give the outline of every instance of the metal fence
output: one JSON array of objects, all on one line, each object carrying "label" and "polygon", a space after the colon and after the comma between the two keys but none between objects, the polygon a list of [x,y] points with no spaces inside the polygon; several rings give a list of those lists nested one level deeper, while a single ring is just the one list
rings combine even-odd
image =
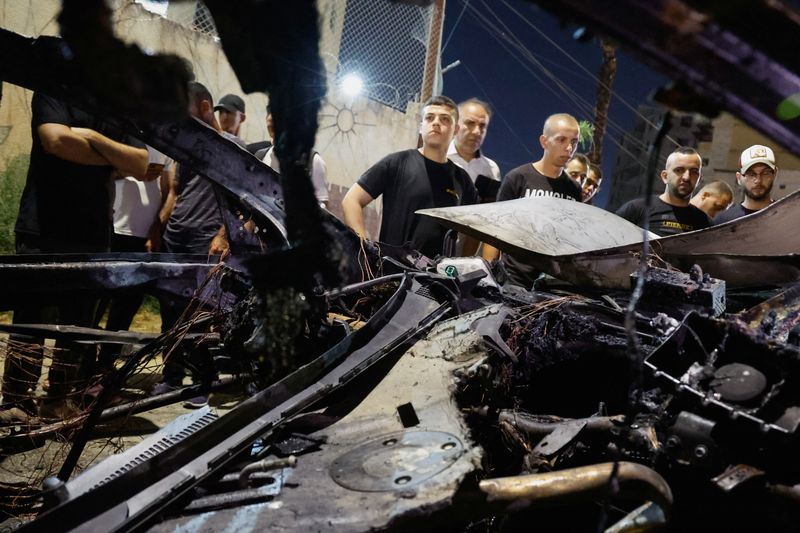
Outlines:
[{"label": "metal fence", "polygon": [[[335,13],[344,13],[341,40],[338,47],[337,68],[333,74],[336,82],[340,83],[345,76],[356,75],[363,81],[363,94],[371,99],[400,110],[405,110],[408,101],[420,100],[425,72],[425,63],[431,28],[441,24],[441,14],[437,15],[436,3],[424,7],[384,0],[332,0]],[[181,10],[172,10],[168,17],[179,24],[217,39],[217,31],[209,10],[201,0],[197,0],[192,10],[191,3]],[[428,83],[436,74],[428,72]],[[330,20],[321,20],[323,26],[330,24]],[[323,53],[332,53],[337,51],[322,49]]]},{"label": "metal fence", "polygon": [[[189,8],[170,11],[168,18],[183,26],[213,38],[217,40],[218,36],[215,24],[210,12],[206,6],[201,0],[197,0],[192,7],[190,3],[186,3]],[[163,8],[155,9],[153,8],[163,6],[162,2],[154,4],[151,2],[141,2],[146,8],[164,15]]]},{"label": "metal fence", "polygon": [[423,80],[425,61],[432,20],[435,10],[433,6],[422,7],[385,1],[365,0],[339,0],[345,12],[336,77],[337,83],[349,74],[357,74],[363,81],[363,93],[370,98],[399,110],[405,110],[407,102],[419,99]]},{"label": "metal fence", "polygon": [[218,37],[216,27],[210,12],[203,2],[198,1],[190,27],[199,32],[215,38]]}]

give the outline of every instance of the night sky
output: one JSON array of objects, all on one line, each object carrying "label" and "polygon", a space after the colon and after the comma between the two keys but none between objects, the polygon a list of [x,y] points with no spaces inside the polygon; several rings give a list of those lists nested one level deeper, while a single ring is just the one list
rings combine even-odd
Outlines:
[{"label": "night sky", "polygon": [[[579,120],[592,120],[596,89],[595,79],[601,62],[599,41],[595,38],[579,43],[572,35],[579,26],[562,24],[554,17],[534,4],[520,0],[447,0],[443,36],[442,67],[460,59],[461,65],[443,73],[443,93],[458,101],[474,96],[488,101],[493,107],[494,113],[483,149],[487,155],[497,161],[503,174],[519,165],[539,159],[542,154],[538,139],[544,119],[552,113],[565,112],[572,114]],[[610,110],[610,122],[603,149],[603,188],[594,203],[602,207],[606,202],[617,152],[613,139],[618,141],[622,133],[632,126],[635,115],[617,96],[634,108],[647,101],[656,88],[668,82],[667,78],[653,71],[623,51],[617,50],[617,74],[612,88],[614,95]],[[549,79],[545,73],[528,58],[529,54],[578,95],[578,100]],[[500,32],[519,41],[522,51],[518,51],[500,37]],[[554,44],[538,33],[537,29],[551,39]],[[590,73],[580,70],[583,65]]]}]

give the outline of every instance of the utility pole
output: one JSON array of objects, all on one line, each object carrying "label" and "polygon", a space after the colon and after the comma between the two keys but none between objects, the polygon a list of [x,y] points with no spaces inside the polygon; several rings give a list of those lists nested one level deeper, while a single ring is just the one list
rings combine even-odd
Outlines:
[{"label": "utility pole", "polygon": [[592,147],[588,157],[591,162],[597,165],[601,165],[602,155],[602,145],[607,126],[608,114],[611,98],[611,89],[617,68],[615,50],[615,46],[604,39],[600,39],[600,45],[602,50],[603,60],[598,77],[598,82],[597,93],[594,117],[594,132],[592,142]]},{"label": "utility pole", "polygon": [[436,0],[434,5],[427,47],[421,92],[421,101],[423,102],[429,99],[433,94],[434,84],[436,77],[438,65],[440,61],[440,54],[442,33],[444,17],[445,0]]}]

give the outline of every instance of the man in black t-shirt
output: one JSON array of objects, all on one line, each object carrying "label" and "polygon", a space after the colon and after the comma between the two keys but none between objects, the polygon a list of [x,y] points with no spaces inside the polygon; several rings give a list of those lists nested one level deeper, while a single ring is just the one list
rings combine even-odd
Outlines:
[{"label": "man in black t-shirt", "polygon": [[345,222],[361,236],[365,236],[363,209],[377,197],[383,194],[383,210],[379,241],[400,246],[410,241],[413,247],[428,257],[433,257],[441,253],[446,229],[430,218],[414,214],[419,209],[471,204],[477,203],[477,191],[468,174],[446,158],[448,147],[457,129],[458,111],[455,103],[445,95],[432,98],[423,105],[420,131],[423,147],[390,154],[368,169],[342,200],[342,205]]},{"label": "man in black t-shirt", "polygon": [[[528,163],[512,170],[505,176],[497,196],[497,202],[522,198],[553,197],[573,201],[581,201],[581,187],[563,171],[577,149],[579,138],[579,128],[577,120],[569,114],[554,114],[546,119],[539,141],[543,151],[542,158],[534,163]],[[508,276],[509,283],[530,289],[539,273],[532,267],[508,254],[503,254],[503,260]],[[496,259],[499,255],[499,250],[485,243],[482,254],[489,261]]]},{"label": "man in black t-shirt", "polygon": [[665,167],[660,174],[666,190],[660,195],[652,198],[650,216],[646,218],[646,198],[640,198],[629,201],[617,210],[617,215],[641,227],[648,226],[649,230],[660,236],[665,236],[702,229],[710,226],[710,220],[704,212],[690,203],[690,198],[700,179],[702,171],[702,158],[692,147],[679,147],[668,156]]},{"label": "man in black t-shirt", "polygon": [[[32,144],[30,164],[15,227],[15,247],[18,254],[90,253],[108,251],[112,230],[112,172],[116,169],[120,175],[144,178],[149,158],[143,143],[112,133],[102,121],[57,99],[35,92],[32,101]],[[86,378],[94,359],[91,351],[72,349],[55,351],[49,373],[50,389],[40,409],[41,417],[57,419],[74,414],[74,406],[65,401],[71,383],[77,378]],[[43,297],[16,305],[12,321],[16,324],[51,322],[54,318],[58,324],[92,327],[96,299],[71,295],[67,297]],[[35,406],[32,399],[41,370],[43,356],[39,350],[22,356],[9,354],[6,360],[3,384],[3,402],[13,404],[17,414],[33,414]],[[4,421],[12,421],[4,416],[10,412],[5,411],[0,417]]]},{"label": "man in black t-shirt", "polygon": [[112,135],[101,121],[56,99],[36,92],[32,101],[32,143],[30,164],[15,226],[16,244],[25,248],[36,248],[42,253],[85,252],[89,253],[107,251],[113,231],[111,212],[113,183],[111,179],[112,170],[117,169],[120,175],[144,178],[149,159],[144,144],[126,137],[112,139]]},{"label": "man in black t-shirt", "polygon": [[778,171],[773,150],[768,147],[760,145],[754,145],[743,151],[739,161],[740,171],[736,173],[737,181],[744,191],[745,198],[743,203],[731,207],[714,218],[713,224],[721,224],[756,212],[766,207],[774,201],[771,193]]},{"label": "man in black t-shirt", "polygon": [[732,202],[734,194],[730,186],[724,180],[716,180],[704,186],[694,195],[690,201],[691,204],[700,209],[712,219],[720,213],[727,209]]}]

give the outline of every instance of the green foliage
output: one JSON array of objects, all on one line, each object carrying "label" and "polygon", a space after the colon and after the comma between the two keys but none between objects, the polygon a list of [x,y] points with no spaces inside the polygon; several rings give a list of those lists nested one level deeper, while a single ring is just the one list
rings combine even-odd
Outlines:
[{"label": "green foliage", "polygon": [[15,254],[14,237],[14,226],[16,222],[20,197],[24,188],[29,161],[29,154],[25,154],[17,156],[8,162],[6,169],[0,173],[0,220],[0,254]]},{"label": "green foliage", "polygon": [[591,147],[595,129],[595,127],[593,123],[587,120],[580,120],[579,123],[579,143],[581,151],[585,151]]},{"label": "green foliage", "polygon": [[160,305],[158,299],[151,295],[147,294],[144,298],[142,305],[139,311],[144,312],[155,315],[160,315]]}]

